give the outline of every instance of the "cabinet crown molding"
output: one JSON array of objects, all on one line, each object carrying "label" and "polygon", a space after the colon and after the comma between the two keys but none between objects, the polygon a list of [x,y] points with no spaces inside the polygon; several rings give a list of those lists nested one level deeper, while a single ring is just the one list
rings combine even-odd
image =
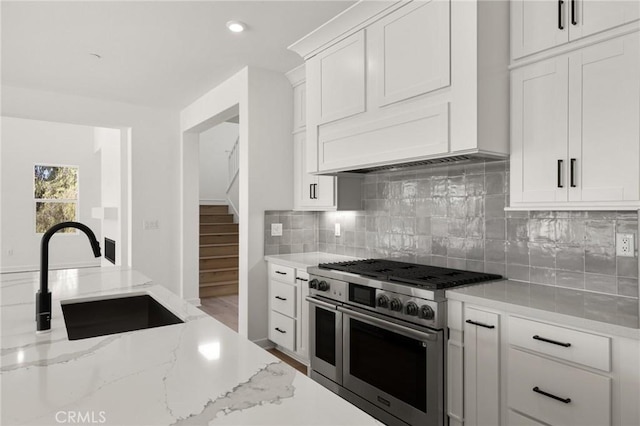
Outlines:
[{"label": "cabinet crown molding", "polygon": [[306,65],[302,64],[297,67],[285,73],[285,77],[286,76],[290,82],[292,86],[296,86],[304,82],[306,77],[305,72],[305,66]]},{"label": "cabinet crown molding", "polygon": [[365,27],[376,20],[398,8],[410,3],[412,0],[393,0],[383,1],[361,0],[356,3],[299,40],[290,45],[288,49],[295,52],[306,60],[313,56],[339,39],[343,38]]}]

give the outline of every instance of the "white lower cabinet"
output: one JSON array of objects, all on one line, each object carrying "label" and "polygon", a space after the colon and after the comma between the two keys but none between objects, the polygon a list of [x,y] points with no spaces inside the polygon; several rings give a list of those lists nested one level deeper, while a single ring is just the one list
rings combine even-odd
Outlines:
[{"label": "white lower cabinet", "polygon": [[465,424],[470,425],[500,425],[500,331],[498,314],[471,307],[464,307],[464,342],[465,346],[464,367]]},{"label": "white lower cabinet", "polygon": [[268,267],[269,273],[269,300],[268,304],[269,316],[268,336],[269,340],[278,345],[278,349],[299,360],[304,362],[308,361],[308,302],[304,299],[308,294],[308,275],[304,269],[299,269],[270,262]]},{"label": "white lower cabinet", "polygon": [[450,299],[448,303],[449,337],[447,359],[447,412],[450,425],[567,426],[624,426],[640,424],[640,341],[552,323],[540,318],[527,318],[499,309],[489,308]]},{"label": "white lower cabinet", "polygon": [[597,374],[553,360],[516,349],[510,347],[509,354],[508,377],[508,403],[509,407],[550,425],[584,426],[589,425],[607,426],[611,424],[611,377]]}]

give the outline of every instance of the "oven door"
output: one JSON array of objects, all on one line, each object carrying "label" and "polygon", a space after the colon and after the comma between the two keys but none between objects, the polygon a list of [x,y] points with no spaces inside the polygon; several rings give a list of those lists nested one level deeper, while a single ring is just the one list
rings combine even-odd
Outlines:
[{"label": "oven door", "polygon": [[342,307],[338,308],[343,314],[343,386],[377,406],[411,425],[444,425],[444,389],[443,332],[426,329],[418,330],[369,314]]},{"label": "oven door", "polygon": [[337,310],[337,305],[325,302],[314,297],[307,297],[306,299],[309,303],[309,349],[311,370],[325,377],[338,384],[342,384],[342,313]]}]

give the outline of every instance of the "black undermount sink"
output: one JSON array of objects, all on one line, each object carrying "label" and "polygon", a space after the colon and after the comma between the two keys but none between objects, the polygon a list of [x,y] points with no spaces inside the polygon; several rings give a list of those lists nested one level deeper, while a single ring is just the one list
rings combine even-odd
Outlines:
[{"label": "black undermount sink", "polygon": [[61,304],[69,340],[76,340],[131,331],[182,323],[184,322],[168,310],[149,295],[135,295],[137,296],[121,297],[81,302],[70,302]]}]

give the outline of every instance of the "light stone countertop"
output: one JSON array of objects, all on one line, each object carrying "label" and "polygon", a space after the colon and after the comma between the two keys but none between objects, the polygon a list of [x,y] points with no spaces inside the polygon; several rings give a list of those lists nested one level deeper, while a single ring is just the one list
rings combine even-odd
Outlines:
[{"label": "light stone countertop", "polygon": [[[133,270],[110,267],[73,270],[51,271],[49,281],[53,296],[52,331],[42,334],[35,333],[35,294],[38,287],[38,273],[0,274],[1,358],[0,370],[2,410],[0,420],[1,425],[52,425],[73,418],[108,425],[354,425],[379,424],[376,420],[172,293]],[[151,295],[186,323],[73,341],[68,341],[60,301],[69,299],[102,298],[126,293]]]},{"label": "light stone countertop", "polygon": [[446,291],[446,298],[504,311],[508,313],[522,315],[549,321],[562,325],[578,327],[585,330],[640,340],[638,300],[628,297],[612,296],[585,291],[507,280],[461,287]]},{"label": "light stone countertop", "polygon": [[360,259],[355,257],[341,255],[322,252],[310,252],[306,253],[300,253],[277,255],[268,255],[263,258],[269,262],[273,262],[278,264],[306,270],[307,267],[312,266],[316,266],[320,263],[325,263],[349,261]]}]

